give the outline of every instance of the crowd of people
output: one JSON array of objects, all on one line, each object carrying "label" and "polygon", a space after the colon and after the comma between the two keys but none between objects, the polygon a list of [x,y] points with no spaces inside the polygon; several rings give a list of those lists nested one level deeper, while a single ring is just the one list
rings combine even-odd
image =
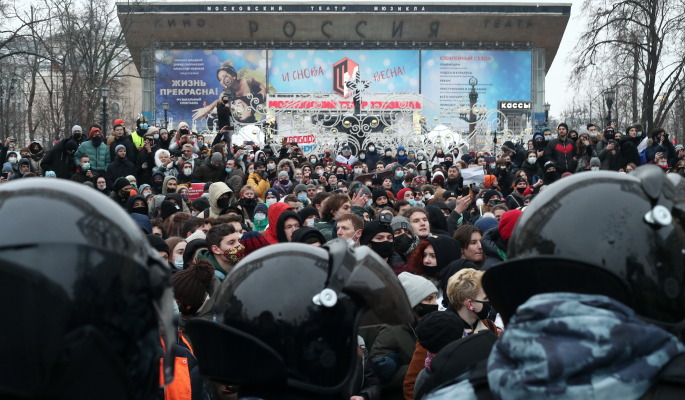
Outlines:
[{"label": "crowd of people", "polygon": [[[84,130],[76,124],[70,135],[46,151],[38,141],[16,152],[9,137],[0,151],[1,183],[34,177],[70,180],[109,197],[134,221],[171,272],[174,313],[180,317],[180,332],[176,341],[192,364],[176,365],[174,383],[160,394],[169,399],[182,392],[191,399],[248,398],[254,388],[273,381],[304,393],[339,380],[340,370],[322,378],[318,369],[349,367],[337,350],[321,351],[342,338],[310,342],[302,359],[286,346],[306,346],[274,339],[291,333],[305,337],[312,333],[289,330],[313,315],[308,312],[295,321],[293,310],[283,306],[284,321],[248,309],[252,301],[277,307],[292,300],[300,280],[316,282],[322,268],[306,269],[307,262],[327,263],[347,251],[378,261],[397,278],[383,280],[404,293],[393,305],[401,323],[373,324],[360,328],[354,341],[362,372],[344,394],[350,400],[479,398],[485,384],[497,399],[640,397],[656,382],[659,370],[685,349],[675,336],[633,316],[651,315],[653,320],[675,324],[685,319],[683,258],[685,234],[675,213],[685,170],[685,148],[672,143],[663,128],[646,135],[640,122],[620,133],[615,125],[600,129],[591,123],[575,131],[562,122],[555,130],[544,128],[527,143],[503,142],[495,157],[485,150],[463,153],[458,149],[388,148],[371,142],[364,150],[344,146],[337,153],[327,148],[308,154],[287,140],[260,148],[251,142],[234,143],[225,128],[209,143],[182,121],[175,132],[156,128],[141,118],[129,132],[123,120],[114,121],[111,137],[104,137],[98,124]],[[219,354],[208,343],[223,336],[201,321],[230,325],[235,346],[252,349],[256,342],[244,339],[251,334],[284,358],[269,365],[286,364],[289,379],[305,383],[291,385],[267,366],[251,360],[231,360],[245,371],[223,366],[216,357],[240,354],[258,356],[243,349]],[[333,309],[348,298],[370,300],[348,284],[347,290],[322,291],[306,304]],[[597,268],[616,261],[619,284],[599,272],[581,272],[565,264],[575,257]],[[556,257],[563,274],[556,276],[525,257]],[[260,271],[274,271],[269,284],[239,289]],[[465,184],[462,171],[472,168],[483,169],[483,181]],[[592,202],[613,215],[628,209],[624,215],[601,223]],[[321,314],[315,330],[326,324],[343,329],[345,323]],[[651,252],[625,262],[613,247],[630,252]],[[327,288],[343,276],[330,271],[321,278]],[[368,306],[382,319],[391,320],[378,303]],[[203,183],[203,193],[192,199],[191,185]],[[651,344],[635,345],[636,335],[649,335]],[[653,286],[633,283],[647,276],[659,281]],[[580,191],[588,200],[573,201],[564,199]],[[638,198],[629,209],[625,191]],[[310,359],[311,368],[290,365]],[[330,393],[320,397],[296,396],[291,398],[337,398]],[[641,232],[635,240],[627,236],[631,229]],[[661,228],[661,235],[648,236],[654,227]],[[550,290],[539,288],[547,282],[557,286]],[[565,336],[560,324],[576,333]],[[114,204],[103,199],[95,208]],[[575,355],[576,344],[587,351]],[[248,271],[236,278],[235,269]],[[248,307],[242,314],[233,308]],[[594,174],[603,170],[618,174]]]}]

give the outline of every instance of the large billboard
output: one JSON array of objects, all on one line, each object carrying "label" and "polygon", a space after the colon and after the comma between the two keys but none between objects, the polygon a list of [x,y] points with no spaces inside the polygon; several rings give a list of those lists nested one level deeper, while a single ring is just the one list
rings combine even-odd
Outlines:
[{"label": "large billboard", "polygon": [[448,50],[421,50],[421,92],[425,98],[429,98],[442,108],[456,105],[458,99],[472,90],[471,84],[477,82],[475,89],[478,94],[478,103],[484,102],[488,110],[497,109],[498,101],[530,101],[531,91],[531,51],[470,51]]},{"label": "large billboard", "polygon": [[[157,50],[155,54],[155,81],[157,118],[163,119],[163,103],[169,103],[168,118],[174,121],[176,127],[181,119],[189,122],[195,118],[200,124],[197,129],[213,128],[212,122],[215,116],[215,107],[225,92],[233,102],[248,102],[248,94],[265,99],[267,91],[273,91],[266,82],[267,64],[267,50]],[[251,116],[249,118],[257,120],[262,116]]]}]

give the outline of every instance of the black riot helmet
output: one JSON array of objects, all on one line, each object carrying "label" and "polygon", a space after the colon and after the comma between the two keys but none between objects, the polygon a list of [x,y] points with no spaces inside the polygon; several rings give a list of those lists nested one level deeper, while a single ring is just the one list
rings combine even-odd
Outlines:
[{"label": "black riot helmet", "polygon": [[320,248],[298,243],[278,244],[253,252],[239,263],[229,274],[218,291],[212,313],[214,321],[191,319],[186,324],[186,330],[191,339],[202,377],[217,382],[241,385],[241,389],[273,387],[332,396],[346,390],[356,370],[357,350],[357,328],[361,325],[383,323],[401,325],[413,321],[410,303],[398,279],[384,261],[368,247],[349,248],[344,239],[335,239]]},{"label": "black riot helmet", "polygon": [[0,301],[6,309],[5,323],[0,331],[0,342],[5,344],[3,353],[12,364],[0,374],[0,398],[51,399],[83,399],[96,397],[110,399],[146,399],[157,394],[160,382],[160,358],[163,359],[164,383],[173,380],[173,340],[166,340],[165,355],[159,336],[174,338],[173,297],[169,269],[150,246],[138,226],[120,206],[95,190],[69,181],[44,179],[22,179],[0,185]]},{"label": "black riot helmet", "polygon": [[578,174],[565,178],[550,186],[533,200],[519,219],[508,244],[508,261],[487,271],[483,277],[483,286],[492,304],[507,323],[518,307],[534,295],[541,293],[564,292],[605,295],[621,302],[632,308],[642,319],[664,328],[681,329],[685,324],[685,180],[676,174],[665,174],[656,166],[646,165],[628,174],[604,171]]}]

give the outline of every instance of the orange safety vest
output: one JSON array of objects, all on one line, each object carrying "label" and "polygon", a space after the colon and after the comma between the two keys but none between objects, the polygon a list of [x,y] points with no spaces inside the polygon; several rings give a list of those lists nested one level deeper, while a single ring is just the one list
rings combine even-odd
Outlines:
[{"label": "orange safety vest", "polygon": [[[163,368],[163,358],[160,358],[160,387],[164,387],[164,400],[192,400],[192,392],[190,374],[188,363],[188,359],[184,357],[175,357],[174,376],[173,382],[165,387]],[[181,334],[182,339],[192,354],[194,355],[189,343]],[[160,334],[160,339],[164,352],[165,350],[165,344]]]}]

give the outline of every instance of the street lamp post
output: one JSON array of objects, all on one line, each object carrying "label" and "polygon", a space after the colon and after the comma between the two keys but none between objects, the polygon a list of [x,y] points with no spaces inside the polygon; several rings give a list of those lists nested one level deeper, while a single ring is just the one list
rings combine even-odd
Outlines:
[{"label": "street lamp post", "polygon": [[164,127],[166,130],[168,124],[167,113],[169,108],[169,104],[166,102],[163,103],[164,117]]},{"label": "street lamp post", "polygon": [[607,105],[608,111],[608,113],[606,119],[606,126],[610,126],[612,120],[611,115],[611,111],[612,107],[615,97],[615,90],[610,88],[604,91],[604,97]]},{"label": "street lamp post", "polygon": [[101,94],[103,99],[102,104],[102,130],[103,138],[106,138],[107,114],[107,99],[109,91],[110,90],[106,87],[102,87],[101,90]]},{"label": "street lamp post", "polygon": [[546,102],[544,105],[545,119],[544,126],[547,127],[548,125],[548,121],[549,111],[551,107],[551,105],[550,104]]}]

